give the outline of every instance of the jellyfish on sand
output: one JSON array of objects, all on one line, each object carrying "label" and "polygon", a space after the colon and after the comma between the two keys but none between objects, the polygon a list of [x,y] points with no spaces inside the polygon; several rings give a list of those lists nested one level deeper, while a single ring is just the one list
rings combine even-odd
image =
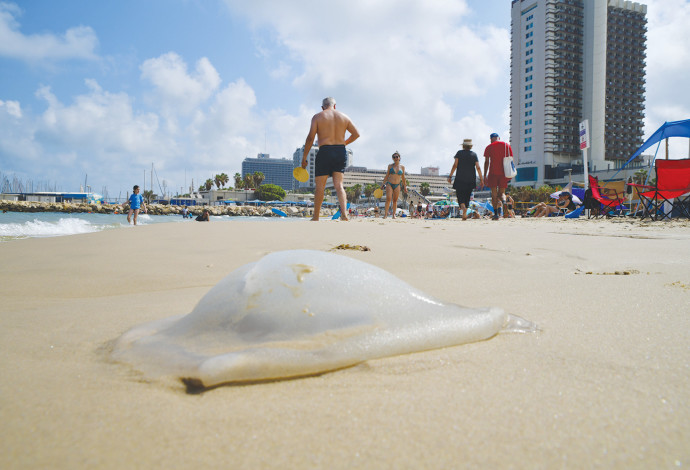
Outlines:
[{"label": "jellyfish on sand", "polygon": [[289,378],[317,374],[350,366],[372,359],[450,346],[487,339],[502,331],[536,331],[536,325],[496,307],[473,309],[445,303],[418,290],[380,268],[348,257],[320,251],[295,250],[274,253],[232,272],[209,291],[189,314],[151,322],[134,328],[124,334],[115,342],[112,354],[115,361],[128,363],[148,377],[173,376],[194,387],[207,388],[221,384]]}]

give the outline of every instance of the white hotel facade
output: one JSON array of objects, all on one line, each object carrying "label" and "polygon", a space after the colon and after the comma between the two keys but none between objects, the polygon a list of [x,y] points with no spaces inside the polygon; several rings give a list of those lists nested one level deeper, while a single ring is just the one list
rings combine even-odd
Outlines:
[{"label": "white hotel facade", "polygon": [[635,2],[619,0],[512,0],[511,47],[511,144],[519,159],[518,172],[513,184],[534,186],[567,182],[570,170],[575,181],[583,171],[582,153],[579,148],[579,123],[587,118],[590,130],[589,171],[593,173],[620,168],[643,142],[644,95],[645,91],[646,6]]}]

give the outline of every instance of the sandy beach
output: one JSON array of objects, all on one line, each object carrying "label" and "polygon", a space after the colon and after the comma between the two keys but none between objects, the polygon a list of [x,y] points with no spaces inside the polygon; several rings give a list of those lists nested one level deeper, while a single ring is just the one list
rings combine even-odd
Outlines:
[{"label": "sandy beach", "polygon": [[[349,222],[247,221],[160,224],[63,237],[19,240],[0,244],[0,332],[2,349],[0,387],[0,469],[167,468],[412,468],[676,468],[690,465],[690,451],[690,224],[608,220],[521,219],[493,221],[364,219]],[[183,385],[143,381],[129,367],[109,361],[111,342],[132,327],[153,320],[190,312],[199,299],[229,272],[274,251],[294,249],[330,250],[339,244],[366,245],[371,251],[337,251],[341,254],[381,267],[408,283],[442,300],[470,307],[496,306],[537,323],[542,331],[535,334],[500,334],[486,341],[372,361],[319,376],[249,385],[220,387],[201,394],[187,394]],[[358,293],[332,293],[335,303]]]}]

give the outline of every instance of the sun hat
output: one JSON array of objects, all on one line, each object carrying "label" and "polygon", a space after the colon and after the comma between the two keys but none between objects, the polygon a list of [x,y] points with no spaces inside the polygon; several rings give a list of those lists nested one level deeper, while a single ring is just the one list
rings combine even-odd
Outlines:
[{"label": "sun hat", "polygon": [[471,139],[464,139],[462,145],[465,146],[470,146],[470,148],[473,144]]}]

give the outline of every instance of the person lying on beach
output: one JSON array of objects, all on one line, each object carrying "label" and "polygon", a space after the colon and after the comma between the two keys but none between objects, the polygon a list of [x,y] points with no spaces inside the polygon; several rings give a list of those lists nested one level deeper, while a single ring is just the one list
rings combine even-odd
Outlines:
[{"label": "person lying on beach", "polygon": [[562,192],[557,199],[555,206],[546,205],[544,202],[540,203],[533,207],[535,210],[534,217],[543,217],[552,215],[564,210],[569,213],[576,209],[577,205],[573,202],[572,195],[568,192]]},{"label": "person lying on beach", "polygon": [[197,216],[196,221],[204,221],[209,222],[210,220],[210,218],[209,213],[207,209],[204,209],[201,215]]}]

